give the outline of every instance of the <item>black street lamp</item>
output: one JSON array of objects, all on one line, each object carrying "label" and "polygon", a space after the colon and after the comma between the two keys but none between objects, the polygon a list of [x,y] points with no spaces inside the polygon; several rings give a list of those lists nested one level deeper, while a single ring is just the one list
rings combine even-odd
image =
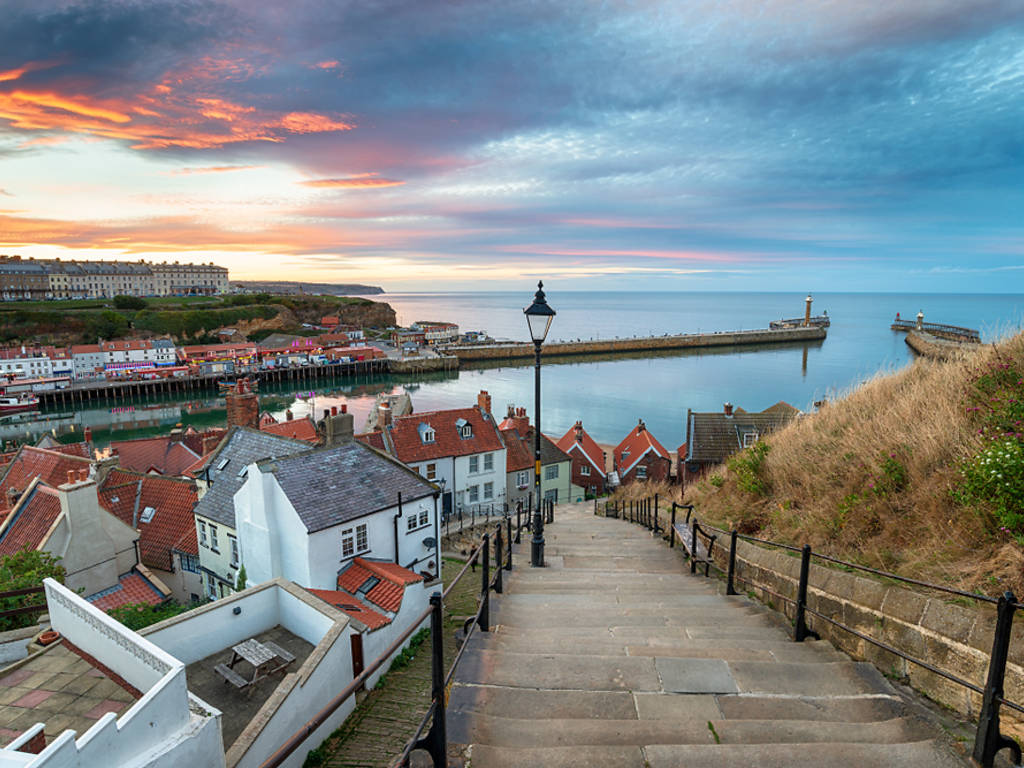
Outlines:
[{"label": "black street lamp", "polygon": [[531,567],[544,567],[544,546],[541,477],[541,346],[548,332],[552,320],[556,313],[547,303],[543,290],[543,283],[539,281],[533,304],[524,310],[535,349],[535,474],[534,480],[536,500],[533,528],[533,537],[531,541]]}]

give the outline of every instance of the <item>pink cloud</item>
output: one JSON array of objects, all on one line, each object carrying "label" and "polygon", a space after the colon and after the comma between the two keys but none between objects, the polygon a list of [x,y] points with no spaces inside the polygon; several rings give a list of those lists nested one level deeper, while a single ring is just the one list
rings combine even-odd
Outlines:
[{"label": "pink cloud", "polygon": [[298,183],[304,186],[319,188],[372,188],[389,187],[403,185],[405,181],[380,177],[375,173],[361,173],[342,178],[331,178],[303,181]]}]

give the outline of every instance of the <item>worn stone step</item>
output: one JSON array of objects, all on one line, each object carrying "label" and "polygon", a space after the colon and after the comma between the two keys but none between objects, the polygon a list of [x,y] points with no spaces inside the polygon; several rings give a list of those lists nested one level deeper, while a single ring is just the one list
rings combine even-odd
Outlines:
[{"label": "worn stone step", "polygon": [[618,625],[680,627],[697,625],[714,627],[726,624],[732,627],[767,627],[776,625],[776,621],[760,612],[729,607],[704,609],[686,612],[646,607],[640,604],[628,605],[608,605],[601,610],[589,609],[585,603],[573,608],[509,606],[492,605],[491,618],[493,622],[512,626],[539,627],[551,626],[594,627]]},{"label": "worn stone step", "polygon": [[893,718],[885,721],[856,723],[788,720],[663,719],[619,720],[511,718],[468,713],[453,720],[448,730],[450,740],[460,743],[483,744],[513,748],[528,744],[534,747],[585,746],[619,746],[657,744],[699,745],[732,744],[874,743],[893,744],[922,739],[930,735],[922,727],[902,718]]},{"label": "worn stone step", "polygon": [[[464,711],[496,716],[546,718],[595,719],[625,720],[638,717],[633,695],[625,691],[588,691],[568,690],[560,691],[457,684],[452,689],[449,704],[450,718],[458,718]],[[714,715],[719,715],[716,708]]]}]

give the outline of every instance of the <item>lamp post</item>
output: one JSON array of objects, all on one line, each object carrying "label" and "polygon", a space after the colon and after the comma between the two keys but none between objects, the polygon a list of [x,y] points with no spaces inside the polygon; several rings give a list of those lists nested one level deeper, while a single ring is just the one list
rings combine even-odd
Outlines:
[{"label": "lamp post", "polygon": [[531,337],[535,347],[535,465],[534,480],[536,499],[531,545],[531,567],[544,567],[544,546],[541,477],[541,346],[548,332],[552,320],[556,313],[547,303],[543,290],[543,283],[539,282],[533,303],[523,311],[526,316]]}]

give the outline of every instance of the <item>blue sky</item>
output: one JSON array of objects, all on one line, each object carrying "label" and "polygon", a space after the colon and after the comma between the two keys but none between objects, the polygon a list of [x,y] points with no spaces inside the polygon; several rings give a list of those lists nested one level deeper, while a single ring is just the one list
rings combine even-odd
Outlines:
[{"label": "blue sky", "polygon": [[175,259],[223,263],[235,277],[369,282],[395,291],[518,287],[542,276],[552,288],[1020,292],[1024,275],[1024,6],[1019,0],[913,0],[896,3],[813,2],[450,2],[40,2],[8,4],[0,34],[0,252],[63,258]]}]

